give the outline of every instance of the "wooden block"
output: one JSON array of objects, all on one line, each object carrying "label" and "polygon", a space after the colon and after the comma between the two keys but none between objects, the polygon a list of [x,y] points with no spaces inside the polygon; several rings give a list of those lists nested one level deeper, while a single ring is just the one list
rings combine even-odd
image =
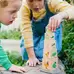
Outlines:
[{"label": "wooden block", "polygon": [[56,70],[57,67],[58,69],[58,59],[57,52],[56,45],[54,37],[54,33],[50,31],[47,30],[47,32],[45,34],[44,47],[43,54],[42,67],[44,69],[50,71]]}]

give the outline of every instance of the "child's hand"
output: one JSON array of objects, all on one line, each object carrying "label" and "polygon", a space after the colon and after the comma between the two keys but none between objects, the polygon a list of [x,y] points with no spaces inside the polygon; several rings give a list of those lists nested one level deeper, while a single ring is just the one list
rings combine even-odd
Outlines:
[{"label": "child's hand", "polygon": [[39,60],[36,58],[29,58],[29,60],[27,62],[28,65],[32,67],[37,66],[35,65],[40,64]]},{"label": "child's hand", "polygon": [[27,71],[23,68],[25,67],[15,66],[17,65],[12,65],[9,69],[9,71],[12,71],[22,73]]},{"label": "child's hand", "polygon": [[61,22],[62,22],[63,17],[59,14],[55,14],[57,15],[52,16],[49,21],[48,29],[52,31],[53,31],[57,30],[55,29],[59,27]]},{"label": "child's hand", "polygon": [[61,12],[51,17],[48,24],[48,29],[52,31],[53,31],[57,30],[55,29],[59,27],[61,22],[62,22],[63,19],[68,19],[69,17],[67,13],[65,12]]},{"label": "child's hand", "polygon": [[27,48],[27,51],[29,59],[27,62],[28,65],[32,67],[35,66],[37,65],[35,64],[40,64],[39,60],[36,58],[33,47],[29,47],[31,48]]}]

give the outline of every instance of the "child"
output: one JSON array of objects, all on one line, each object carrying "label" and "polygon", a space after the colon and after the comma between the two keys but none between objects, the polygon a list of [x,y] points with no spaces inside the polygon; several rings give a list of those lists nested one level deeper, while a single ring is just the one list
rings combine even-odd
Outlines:
[{"label": "child", "polygon": [[[45,34],[46,30],[45,29],[48,24],[50,30],[54,31],[56,43],[56,46],[58,53],[61,51],[62,45],[62,25],[60,24],[63,19],[70,19],[74,18],[73,13],[74,7],[67,3],[67,2],[60,0],[46,0],[48,1],[44,0],[25,0],[25,1],[21,10],[21,22],[20,27],[22,35],[21,45],[20,45],[22,52],[22,56],[23,60],[29,60],[26,62],[30,65],[28,66],[36,66],[36,63],[40,64],[39,60],[40,61],[42,61],[43,53],[44,43],[44,39],[46,39],[45,36],[46,38]],[[57,15],[54,15],[55,14]]]},{"label": "child", "polygon": [[[0,0],[0,23],[6,24],[7,25],[11,24],[14,20],[16,16],[16,14],[20,7],[22,2],[21,0]],[[11,71],[22,72],[20,73],[25,72],[25,69],[22,67],[14,65],[10,62],[8,58],[1,45],[0,46],[0,65],[1,65],[7,70]]]}]

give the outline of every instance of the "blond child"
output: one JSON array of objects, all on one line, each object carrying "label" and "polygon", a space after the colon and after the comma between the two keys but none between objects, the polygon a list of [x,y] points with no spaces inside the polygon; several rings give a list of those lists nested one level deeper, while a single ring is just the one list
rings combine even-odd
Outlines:
[{"label": "blond child", "polygon": [[[15,19],[16,18],[16,14],[20,7],[21,6],[22,0],[0,0],[0,23],[2,23],[8,25],[12,23]],[[22,72],[20,73],[25,72],[25,69],[22,67],[14,65],[10,62],[8,58],[1,45],[0,46],[0,65],[1,65],[7,70],[11,71]]]}]

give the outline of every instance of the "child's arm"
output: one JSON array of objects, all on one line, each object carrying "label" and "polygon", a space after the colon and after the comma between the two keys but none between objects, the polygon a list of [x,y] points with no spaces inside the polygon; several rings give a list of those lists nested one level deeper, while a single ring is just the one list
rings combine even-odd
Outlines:
[{"label": "child's arm", "polygon": [[13,71],[20,72],[22,73],[26,71],[23,67],[18,66],[14,65],[10,62],[8,58],[1,45],[0,46],[0,65],[1,65],[7,70]]},{"label": "child's arm", "polygon": [[20,27],[22,35],[24,38],[25,42],[24,42],[26,50],[28,54],[29,59],[27,63],[30,65],[28,66],[35,66],[37,62],[39,65],[39,60],[36,58],[33,47],[33,37],[31,24],[30,15],[30,8],[29,10],[28,5],[27,7],[26,5],[22,7],[21,12],[21,22]]},{"label": "child's arm", "polygon": [[51,11],[52,12],[57,13],[57,14],[51,17],[49,21],[49,29],[53,31],[55,31],[58,26],[59,28],[59,26],[63,19],[74,19],[74,15],[73,10],[74,10],[74,6],[73,6],[66,2],[61,0],[51,0],[49,3],[49,8]]},{"label": "child's arm", "polygon": [[20,30],[22,35],[25,40],[25,44],[24,42],[25,45],[25,48],[33,47],[33,39],[32,32],[31,23],[30,16],[30,12],[29,8],[25,5],[23,6],[22,6],[21,11],[20,15],[21,13],[21,17]]},{"label": "child's arm", "polygon": [[29,60],[27,62],[28,65],[31,66],[36,66],[36,64],[40,64],[39,60],[36,58],[33,47],[29,47],[31,48],[27,48],[27,50],[26,50],[28,54]]},{"label": "child's arm", "polygon": [[7,56],[2,47],[1,45],[0,48],[0,65],[2,65],[7,71],[12,65]]}]

